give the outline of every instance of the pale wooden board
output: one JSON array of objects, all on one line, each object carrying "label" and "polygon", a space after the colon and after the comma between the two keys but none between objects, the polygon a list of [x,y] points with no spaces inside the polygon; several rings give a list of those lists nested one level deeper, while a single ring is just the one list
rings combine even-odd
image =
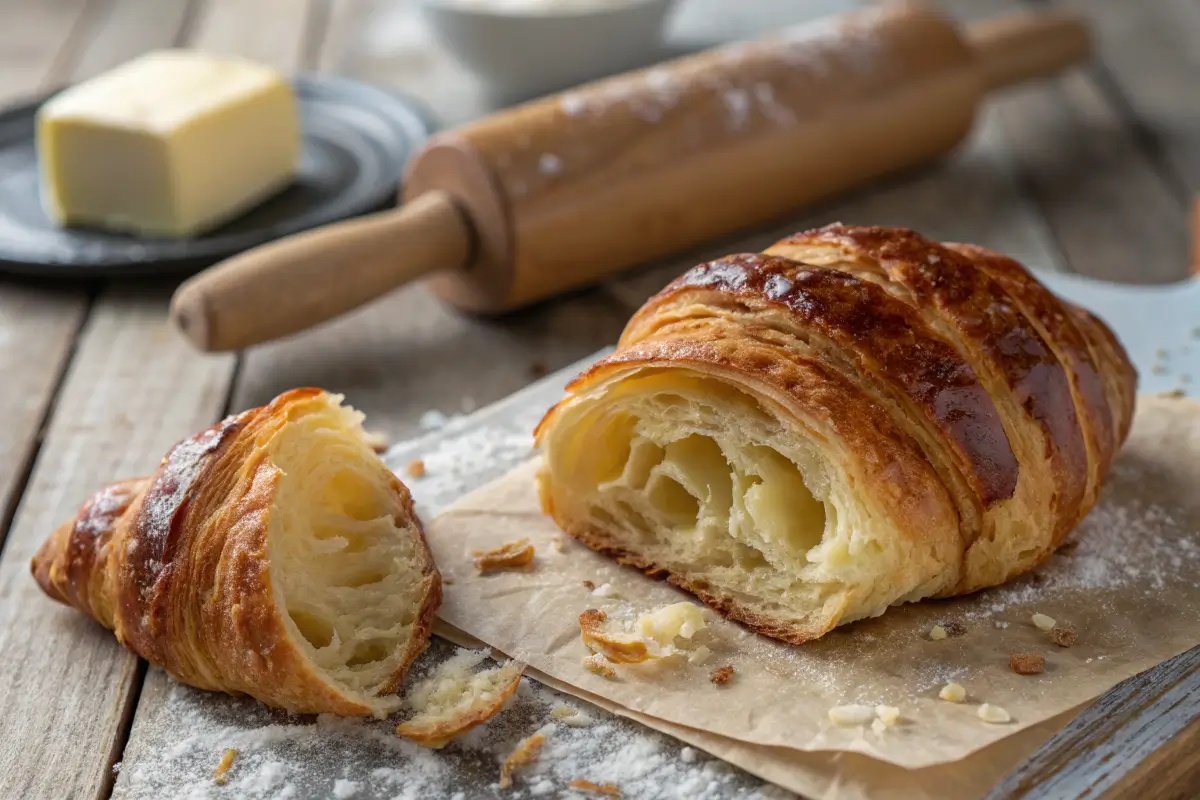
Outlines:
[{"label": "pale wooden board", "polygon": [[[1105,37],[1115,15],[1157,15],[1164,3],[1130,3],[1114,0],[1105,3],[1081,2],[1061,4],[1081,12],[1099,39],[1093,62],[1058,77],[1016,88],[996,96],[993,102],[1021,180],[1043,214],[1068,269],[1077,273],[1119,282],[1152,283],[1177,280],[1187,273],[1188,232],[1185,207],[1180,203],[1171,180],[1138,136],[1139,121],[1128,117],[1125,98],[1114,94],[1103,82],[1100,68],[1112,49],[1123,54],[1147,48],[1145,40],[1124,39],[1109,49]],[[965,20],[999,15],[1023,7],[1046,8],[1046,3],[1020,3],[1015,0],[945,0],[938,4]],[[1200,109],[1194,90],[1189,99],[1193,108]]]},{"label": "pale wooden board", "polygon": [[[73,340],[86,312],[88,294],[79,290],[63,290],[24,281],[0,278],[0,374],[5,377],[5,390],[0,396],[0,418],[5,421],[0,430],[0,538],[2,542],[38,441],[39,429],[49,407]],[[22,101],[63,81],[81,29],[88,20],[84,0],[69,0],[32,4],[19,0],[0,1],[0,106]]]},{"label": "pale wooden board", "polygon": [[1125,0],[1059,0],[1063,5],[1080,10],[1091,18],[1097,31],[1104,77],[1122,91],[1123,101],[1135,116],[1147,144],[1176,178],[1176,187],[1185,201],[1200,188],[1200,80],[1200,59],[1197,55],[1197,43],[1200,39],[1200,6],[1193,0],[1155,0],[1151,2],[1129,2]]},{"label": "pale wooden board", "polygon": [[[7,710],[0,723],[0,797],[101,796],[110,782],[110,765],[119,753],[129,712],[142,675],[137,661],[107,634],[42,596],[29,576],[29,559],[46,536],[100,485],[119,476],[151,471],[172,442],[215,420],[224,407],[233,363],[229,356],[199,357],[166,325],[165,310],[172,286],[161,285],[142,291],[115,289],[102,292],[78,338],[77,349],[0,560],[0,637],[6,656],[0,664],[0,704]],[[95,3],[72,33],[78,52],[56,58],[56,63],[77,66],[59,79],[80,79],[115,65],[144,50],[173,44],[186,17],[184,0],[163,0],[150,14],[140,0]],[[52,336],[34,331],[3,356],[21,359],[22,368],[58,373],[85,305],[78,290],[46,290],[58,305],[75,302],[67,311],[55,308],[20,314],[22,324],[48,316],[70,332]],[[45,34],[40,28],[28,32],[35,39]],[[34,407],[38,396],[31,392],[29,402]]]},{"label": "pale wooden board", "polygon": [[245,57],[271,65],[290,73],[300,65],[305,46],[306,26],[316,0],[256,0],[249,2],[242,0],[206,0],[202,10],[198,12],[188,44],[193,47],[211,52]]},{"label": "pale wooden board", "polygon": [[[528,383],[533,365],[554,369],[615,340],[630,310],[670,275],[698,262],[700,253],[690,253],[650,270],[496,322],[466,317],[439,306],[420,286],[402,290],[327,326],[247,353],[231,405],[237,409],[264,402],[280,391],[298,385],[315,385],[346,393],[350,401],[368,413],[368,426],[400,438],[416,432],[421,414],[432,407],[450,415],[497,399]],[[813,212],[781,229],[830,219],[912,225],[935,235],[987,243],[1049,270],[1062,264],[1035,207],[1023,198],[996,119],[989,113],[964,151],[945,163]],[[471,99],[470,83],[427,39],[411,5],[397,2],[376,13],[371,5],[334,6],[319,63],[323,66],[415,92],[430,101],[443,118],[479,114],[486,108]],[[151,768],[167,743],[186,738],[197,714],[216,704],[226,713],[240,701],[194,698],[171,710],[165,709],[167,679],[157,671],[151,672],[121,769],[124,777]],[[726,28],[743,37],[831,9],[776,6],[771,17],[712,3],[696,3],[676,21],[675,36],[694,45],[712,43]],[[138,782],[122,777],[116,790],[119,796],[147,796]],[[331,778],[328,765],[314,765],[307,784],[320,787]],[[743,249],[776,235],[768,232],[732,243]],[[355,753],[342,753],[340,762],[362,767]],[[207,767],[190,777],[207,780]]]},{"label": "pale wooden board", "polygon": [[[466,316],[441,305],[421,286],[411,286],[390,294],[370,305],[325,326],[247,352],[231,406],[238,408],[257,406],[290,387],[311,385],[346,394],[348,401],[368,414],[370,427],[394,440],[416,434],[422,414],[433,409],[450,416],[475,410],[525,386],[537,373],[563,366],[616,339],[627,317],[627,312],[597,291],[580,293],[497,321]],[[454,88],[457,81],[471,82],[431,43],[413,2],[335,2],[314,66],[400,89],[428,102],[441,119],[482,114],[487,109],[474,96],[466,106],[458,106],[466,95]]]},{"label": "pale wooden board", "polygon": [[93,491],[114,478],[151,472],[173,441],[210,423],[225,401],[229,372],[228,357],[197,357],[166,326],[161,306],[168,293],[157,289],[149,294],[112,291],[94,310],[80,338],[79,346],[0,562],[0,705],[0,797],[93,797],[103,791],[139,672],[137,659],[117,645],[112,635],[75,612],[46,599],[29,575],[29,560],[50,532],[72,514]]},{"label": "pale wooden board", "polygon": [[[553,368],[588,350],[590,343],[612,341],[628,308],[644,290],[616,291],[623,306],[617,309],[588,293],[498,324],[464,319],[436,307],[420,289],[398,293],[346,320],[250,355],[234,405],[240,407],[267,399],[277,390],[296,384],[333,382],[396,436],[413,430],[419,413],[432,406],[453,413],[468,396],[476,403],[493,399],[526,382],[529,367],[536,362]],[[216,48],[238,53],[245,46],[267,60],[298,58],[409,90],[427,99],[445,120],[460,121],[488,107],[471,80],[449,62],[418,24],[412,2],[381,2],[375,16],[373,3],[339,1],[330,8],[328,35],[319,40],[306,35],[295,4],[289,4],[289,17],[258,24],[246,4],[232,2],[196,15],[195,26]],[[1011,200],[1018,195],[1012,160],[989,119],[960,158],[917,179],[873,192],[834,207],[867,219],[937,227],[935,235],[974,240],[1005,249],[1037,266],[1052,268],[1063,263],[1032,205]],[[672,31],[682,46],[711,41],[702,24],[707,19],[715,31],[751,35],[770,15],[768,23],[786,22],[797,6],[780,2],[731,4],[718,0],[691,0]],[[304,19],[323,19],[323,10],[303,8]],[[664,268],[677,271],[696,261],[683,259]],[[978,207],[966,214],[958,210],[963,201]],[[946,186],[958,188],[947,199],[940,194]],[[827,12],[806,5],[803,14]],[[702,22],[689,29],[688,14]]]},{"label": "pale wooden board", "polygon": [[1124,681],[1083,712],[996,787],[986,800],[1010,800],[1040,797],[1138,798],[1142,800],[1172,800],[1200,795],[1200,646],[1148,671]]},{"label": "pale wooden board", "polygon": [[77,40],[93,20],[100,4],[86,0],[44,0],[34,3],[23,0],[1,0],[0,17],[4,23],[0,28],[0,105],[21,101],[64,80],[77,47]]}]

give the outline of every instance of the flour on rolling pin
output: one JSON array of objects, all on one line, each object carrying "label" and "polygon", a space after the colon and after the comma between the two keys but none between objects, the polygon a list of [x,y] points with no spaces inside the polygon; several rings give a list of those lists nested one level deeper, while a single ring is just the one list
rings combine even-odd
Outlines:
[{"label": "flour on rolling pin", "polygon": [[451,189],[481,232],[480,259],[472,273],[442,273],[431,278],[433,290],[454,305],[471,310],[510,308],[747,227],[901,167],[921,163],[943,154],[966,137],[986,88],[972,48],[956,24],[929,10],[885,5],[814,22],[757,41],[735,43],[594,83],[521,106],[433,138],[406,176],[408,197],[454,184],[471,190]]},{"label": "flour on rolling pin", "polygon": [[[904,46],[879,35],[875,17],[883,12],[820,19],[794,27],[766,40],[736,43],[716,49],[689,63],[660,65],[560,94],[556,106],[568,123],[613,125],[615,117],[625,117],[626,126],[667,127],[683,119],[682,130],[673,130],[674,145],[684,152],[705,150],[742,136],[757,125],[788,129],[830,108],[830,84],[850,102],[889,90],[896,81],[886,67],[889,59],[912,58]],[[525,197],[537,187],[567,176],[574,167],[586,169],[606,155],[604,149],[592,146],[605,140],[580,132],[565,152],[537,151],[533,137],[517,137],[514,148],[494,154],[496,167],[512,174],[508,187],[514,197]],[[517,0],[471,0],[481,2],[521,2]]]},{"label": "flour on rolling pin", "polygon": [[[401,208],[247,254],[180,288],[172,314],[195,341],[220,349],[248,346],[331,318],[408,281],[422,277],[436,295],[459,310],[490,313],[512,310],[714,239],[764,224],[812,203],[943,156],[965,139],[988,92],[1058,73],[1085,58],[1090,49],[1086,24],[1070,14],[1031,11],[963,27],[931,8],[904,4],[872,7],[806,25],[761,40],[724,46],[536,100],[435,135],[408,166]],[[283,303],[276,284],[284,280],[290,288]]]},{"label": "flour on rolling pin", "polygon": [[[815,76],[827,75],[837,70],[857,67],[862,74],[871,74],[880,58],[881,41],[871,31],[843,17],[825,17],[789,28],[773,39],[776,45],[783,45],[778,54],[784,63]],[[611,104],[627,103],[632,113],[647,123],[658,123],[677,104],[684,86],[681,78],[667,68],[660,66],[614,81],[602,91],[585,93],[572,91],[561,94],[559,106],[568,117],[602,113]],[[794,125],[799,121],[798,110],[783,104],[777,96],[774,84],[768,80],[752,82],[728,79],[724,74],[730,65],[737,65],[749,57],[757,42],[738,42],[715,50],[721,69],[697,75],[699,89],[717,93],[728,111],[727,125],[735,131],[743,129],[754,112],[766,120],[782,126]]]}]

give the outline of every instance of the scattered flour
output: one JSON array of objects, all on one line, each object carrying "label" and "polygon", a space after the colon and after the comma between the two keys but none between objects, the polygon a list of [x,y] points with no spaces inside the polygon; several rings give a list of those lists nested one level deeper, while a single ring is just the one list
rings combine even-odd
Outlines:
[{"label": "scattered flour", "polygon": [[357,782],[344,779],[337,779],[334,784],[333,793],[334,797],[338,800],[347,800],[356,796],[361,788],[361,784]]},{"label": "scattered flour", "polygon": [[577,93],[566,93],[560,98],[559,105],[560,109],[569,117],[573,117],[581,115],[587,110],[588,106],[587,100],[581,95]]},{"label": "scattered flour", "polygon": [[[151,677],[165,687],[164,699],[140,725],[114,795],[135,799],[170,797],[254,800],[325,797],[341,800],[456,800],[491,795],[501,765],[518,741],[539,729],[549,733],[539,761],[517,774],[514,787],[502,795],[513,799],[570,797],[566,784],[577,778],[618,785],[626,798],[710,800],[765,800],[792,796],[764,785],[733,768],[635,724],[588,708],[596,723],[588,727],[548,726],[552,709],[571,699],[526,680],[508,708],[493,720],[435,752],[394,736],[394,722],[352,720],[323,715],[313,720],[276,713],[248,699],[202,692],[174,683],[157,673]],[[213,783],[212,772],[226,748],[240,750],[225,787]],[[419,674],[456,653],[455,648],[436,640],[417,668]],[[156,753],[152,763],[136,758],[136,752]],[[167,743],[184,731],[186,735],[172,747]]]}]

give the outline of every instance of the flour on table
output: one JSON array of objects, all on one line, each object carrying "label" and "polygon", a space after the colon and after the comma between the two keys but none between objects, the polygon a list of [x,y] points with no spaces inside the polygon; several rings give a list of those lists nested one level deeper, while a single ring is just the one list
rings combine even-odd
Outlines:
[{"label": "flour on table", "polygon": [[[330,797],[340,800],[422,800],[435,797],[464,800],[497,783],[501,764],[520,740],[538,730],[549,731],[540,760],[518,774],[505,799],[572,797],[566,786],[575,778],[618,785],[626,798],[718,800],[735,797],[750,800],[793,797],[758,782],[734,768],[630,722],[590,709],[597,722],[589,727],[547,726],[551,710],[572,699],[525,679],[509,707],[497,717],[439,751],[428,750],[394,735],[394,721],[355,720],[324,715],[314,718],[289,717],[248,699],[190,689],[158,674],[151,677],[166,684],[166,697],[150,717],[140,721],[132,749],[155,754],[125,767],[114,790],[114,798],[153,798],[170,797],[254,800]],[[240,751],[224,787],[214,784],[211,772],[228,747]],[[418,675],[457,651],[437,640],[418,665]],[[167,738],[185,730],[185,738],[169,746]]]}]

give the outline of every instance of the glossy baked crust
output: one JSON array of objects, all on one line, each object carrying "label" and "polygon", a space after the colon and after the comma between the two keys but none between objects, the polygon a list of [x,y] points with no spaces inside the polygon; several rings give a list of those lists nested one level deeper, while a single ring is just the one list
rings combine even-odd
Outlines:
[{"label": "glossy baked crust", "polygon": [[112,630],[123,644],[183,682],[200,688],[245,694],[296,713],[384,714],[398,706],[397,691],[412,661],[426,646],[434,614],[441,601],[441,583],[408,491],[362,439],[361,416],[321,390],[303,389],[285,393],[269,404],[234,416],[174,446],[151,478],[117,482],[101,490],[47,540],[31,564],[36,579],[48,596],[77,608]]},{"label": "glossy baked crust", "polygon": [[652,298],[630,319],[616,351],[572,382],[565,399],[546,415],[535,434],[546,459],[539,478],[543,507],[563,529],[592,548],[668,579],[729,616],[777,638],[799,643],[903,601],[965,593],[1006,581],[1044,560],[1092,506],[1133,418],[1136,371],[1110,329],[1088,312],[1057,299],[1019,263],[980,247],[932,242],[907,229],[832,225],[783,239],[762,253],[734,255],[695,267]]}]

